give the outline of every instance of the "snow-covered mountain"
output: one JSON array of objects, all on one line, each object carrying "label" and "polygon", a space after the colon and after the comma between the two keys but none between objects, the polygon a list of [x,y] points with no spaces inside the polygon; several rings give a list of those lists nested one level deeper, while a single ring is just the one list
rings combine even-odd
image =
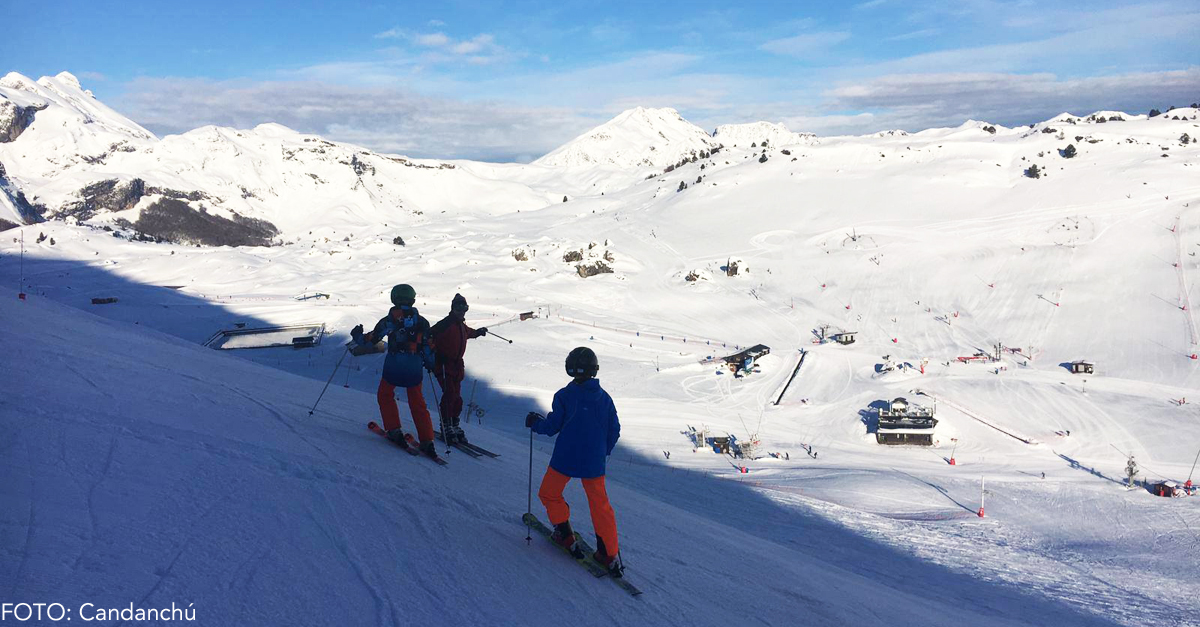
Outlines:
[{"label": "snow-covered mountain", "polygon": [[551,180],[544,189],[474,173],[470,162],[454,163],[386,155],[296,132],[272,123],[247,130],[207,127],[160,139],[95,100],[69,73],[33,81],[12,72],[0,81],[0,137],[9,139],[0,145],[0,184],[4,190],[0,218],[17,223],[48,219],[71,219],[97,226],[125,229],[156,238],[212,244],[258,244],[304,235],[331,225],[367,229],[420,222],[423,215],[448,211],[464,215],[487,215],[542,207],[574,189]]},{"label": "snow-covered mountain", "polygon": [[705,152],[709,152],[720,145],[702,129],[684,119],[675,109],[636,107],[562,145],[534,162],[539,165],[575,168],[581,167],[609,165],[627,169],[652,168],[661,169]]},{"label": "snow-covered mountain", "polygon": [[761,122],[720,125],[713,131],[713,139],[728,146],[749,147],[753,144],[762,145],[764,141],[770,146],[776,146],[785,147],[798,144],[812,144],[817,142],[815,134],[792,132],[782,123]]}]

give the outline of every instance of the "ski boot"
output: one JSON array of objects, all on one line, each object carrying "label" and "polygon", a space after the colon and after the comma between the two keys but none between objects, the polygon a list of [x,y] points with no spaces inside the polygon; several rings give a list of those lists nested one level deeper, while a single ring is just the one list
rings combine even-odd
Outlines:
[{"label": "ski boot", "polygon": [[386,437],[394,443],[407,447],[406,438],[401,428],[396,428],[386,432]]},{"label": "ski boot", "polygon": [[424,442],[421,442],[418,447],[419,452],[431,458],[437,459],[438,455],[433,441],[428,441]]},{"label": "ski boot", "polygon": [[619,578],[623,575],[624,567],[620,560],[619,555],[613,556],[608,555],[605,546],[603,539],[597,536],[597,549],[592,556],[597,563],[606,568],[611,576],[615,578]]},{"label": "ski boot", "polygon": [[451,446],[458,442],[457,436],[453,427],[447,426],[442,433],[442,438],[446,445]]},{"label": "ski boot", "polygon": [[464,444],[468,443],[468,441],[464,431],[459,425],[455,424],[452,428],[454,432],[457,442]]},{"label": "ski boot", "polygon": [[569,521],[555,525],[551,536],[551,540],[568,551],[576,559],[583,559],[585,556],[582,549],[576,544],[574,532]]}]

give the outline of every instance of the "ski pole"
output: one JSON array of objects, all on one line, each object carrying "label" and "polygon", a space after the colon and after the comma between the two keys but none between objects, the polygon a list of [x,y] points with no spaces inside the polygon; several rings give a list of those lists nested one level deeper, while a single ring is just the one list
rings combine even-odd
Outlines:
[{"label": "ski pole", "polygon": [[314,412],[316,408],[333,379],[336,375],[336,373],[345,357],[349,352],[348,346],[339,359],[335,368],[331,374],[320,395],[308,413],[311,416]]},{"label": "ski pole", "polygon": [[[529,443],[529,477],[527,511],[528,514],[532,514],[532,487],[533,465],[533,430],[530,428]],[[527,521],[527,545],[531,544],[531,526]]]},{"label": "ski pole", "polygon": [[[470,413],[473,413],[475,410],[475,404],[473,403],[473,399],[478,379],[473,381],[471,390],[470,399],[467,406],[468,410],[467,420],[469,421]],[[481,424],[481,419],[477,419],[477,422]]]},{"label": "ski pole", "polygon": [[440,394],[433,379],[431,371],[426,371],[431,384],[431,388],[434,393],[437,410],[439,417],[439,423],[441,426],[441,430],[443,441],[446,445],[446,454],[450,453],[449,435],[448,434],[444,416],[440,406]]},{"label": "ski pole", "polygon": [[513,342],[512,340],[508,339],[493,333],[492,331],[488,330],[487,335],[489,336],[493,336],[500,340],[508,342],[510,344],[514,343]]}]

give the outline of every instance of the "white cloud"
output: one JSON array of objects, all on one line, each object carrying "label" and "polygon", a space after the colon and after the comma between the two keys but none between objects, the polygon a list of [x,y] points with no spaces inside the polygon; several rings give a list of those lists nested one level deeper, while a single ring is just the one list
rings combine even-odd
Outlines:
[{"label": "white cloud", "polygon": [[319,134],[332,140],[354,143],[379,151],[400,153],[415,157],[511,160],[521,157],[540,156],[603,120],[588,117],[575,110],[556,107],[533,107],[493,102],[479,102],[425,97],[400,89],[343,86],[316,82],[278,82],[212,81],[197,79],[138,79],[129,84],[127,94],[112,104],[159,135],[181,133],[208,124],[247,129],[271,121],[302,132]]},{"label": "white cloud", "polygon": [[439,32],[424,34],[414,34],[409,38],[417,45],[428,47],[446,47],[451,45],[452,41],[448,36]]},{"label": "white cloud", "polygon": [[786,38],[770,40],[760,46],[762,50],[782,55],[799,56],[824,51],[850,38],[850,33],[845,31],[829,31],[827,32],[808,33]]},{"label": "white cloud", "polygon": [[862,113],[851,115],[832,114],[828,115],[804,115],[784,116],[780,121],[791,130],[799,132],[811,132],[823,135],[855,133],[865,133],[869,130],[884,130],[874,114],[868,113]]},{"label": "white cloud", "polygon": [[1080,114],[1109,109],[1138,113],[1152,108],[1191,103],[1200,91],[1200,67],[1185,70],[1133,73],[1107,76],[1061,79],[1052,74],[970,73],[911,74],[891,75],[839,86],[824,93],[826,111],[868,111],[873,115],[866,125],[858,125],[857,132],[895,128],[917,130],[937,126],[954,126],[968,119],[984,120],[1010,126],[1038,122],[1065,111]]},{"label": "white cloud", "polygon": [[928,37],[940,34],[941,30],[937,28],[928,28],[909,32],[886,38],[890,41],[903,41]]},{"label": "white cloud", "polygon": [[874,8],[886,3],[888,0],[869,0],[869,1],[858,4],[853,8],[860,10]]},{"label": "white cloud", "polygon": [[941,50],[847,68],[848,72],[861,76],[901,73],[973,72],[1024,72],[1039,71],[1050,65],[1062,67],[1075,62],[1094,68],[1105,59],[1128,68],[1141,57],[1151,55],[1160,49],[1183,45],[1194,45],[1195,31],[1200,28],[1200,12],[1182,10],[1171,13],[1148,9],[1144,11],[1103,11],[1061,20],[1047,19],[1056,26],[1048,29],[1050,34],[1023,41],[990,44]]},{"label": "white cloud", "polygon": [[459,42],[449,46],[450,51],[456,54],[464,55],[471,54],[476,54],[483,51],[492,50],[499,48],[495,44],[493,35],[488,34],[481,34],[469,40]]},{"label": "white cloud", "polygon": [[378,39],[404,39],[416,47],[428,50],[432,53],[423,60],[428,62],[441,63],[464,60],[473,64],[487,64],[516,56],[495,42],[495,35],[483,32],[471,38],[458,40],[441,31],[429,32],[415,32],[399,28],[393,28],[374,35]]}]

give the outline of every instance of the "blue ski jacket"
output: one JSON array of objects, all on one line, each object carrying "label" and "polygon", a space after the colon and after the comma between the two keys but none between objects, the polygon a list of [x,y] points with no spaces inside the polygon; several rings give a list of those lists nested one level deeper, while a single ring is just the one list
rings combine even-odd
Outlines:
[{"label": "blue ski jacket", "polygon": [[558,434],[550,464],[553,469],[569,477],[580,478],[595,478],[605,474],[607,456],[611,453],[620,436],[620,425],[613,400],[596,379],[590,379],[582,384],[570,383],[554,394],[551,412],[533,425],[532,429],[539,434],[548,435]]},{"label": "blue ski jacket", "polygon": [[354,339],[360,345],[367,345],[376,343],[386,337],[388,345],[383,372],[383,379],[393,386],[405,388],[421,385],[423,378],[423,369],[432,369],[434,363],[428,321],[420,315],[415,307],[411,307],[406,311],[400,307],[393,307],[387,316],[378,321],[374,329],[365,336],[360,336]]}]

